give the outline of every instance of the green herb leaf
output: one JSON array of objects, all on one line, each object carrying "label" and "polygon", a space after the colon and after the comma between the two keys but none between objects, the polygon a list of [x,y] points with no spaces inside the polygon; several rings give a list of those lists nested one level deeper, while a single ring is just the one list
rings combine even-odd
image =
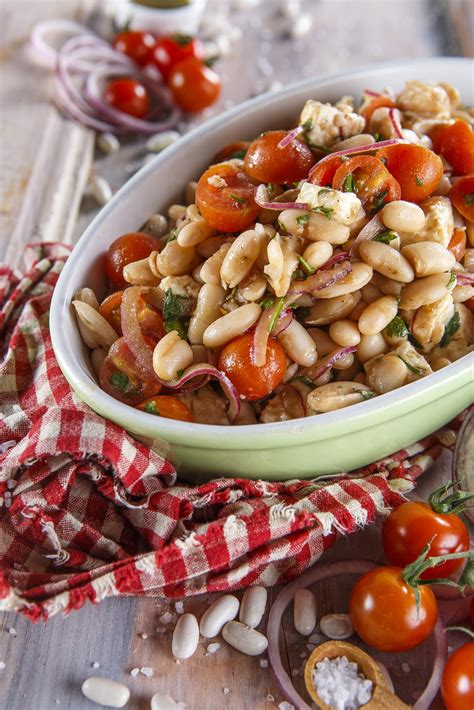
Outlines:
[{"label": "green herb leaf", "polygon": [[374,133],[373,135],[375,142],[379,142],[380,140],[380,134],[378,133]]},{"label": "green herb leaf", "polygon": [[286,227],[285,226],[281,221],[279,218],[277,221],[278,227],[280,231],[284,232],[286,231]]},{"label": "green herb leaf", "polygon": [[238,286],[234,286],[236,287],[233,287],[229,294],[226,296],[225,300],[226,302],[231,300],[234,299],[238,289]]},{"label": "green herb leaf", "polygon": [[302,269],[298,268],[292,273],[291,280],[303,280],[305,277],[305,275]]},{"label": "green herb leaf", "polygon": [[293,379],[300,381],[304,384],[313,389],[316,387],[315,383],[308,377],[304,375],[300,375]]},{"label": "green herb leaf", "polygon": [[417,375],[421,375],[421,369],[413,365],[408,361],[399,355],[398,354],[399,359],[401,359],[409,370],[413,373]]},{"label": "green herb leaf", "polygon": [[272,297],[268,297],[264,299],[259,303],[260,307],[266,309],[274,305],[275,301],[276,300]]},{"label": "green herb leaf", "polygon": [[192,42],[193,38],[191,35],[181,34],[176,33],[178,34],[171,35],[171,38],[180,46],[185,46]]},{"label": "green herb leaf", "polygon": [[348,173],[345,177],[343,183],[343,192],[349,192],[356,193],[356,182],[352,173]]},{"label": "green herb leaf", "polygon": [[315,269],[303,258],[303,256],[297,254],[297,258],[302,267],[303,270],[309,275],[311,275],[315,273]]},{"label": "green herb leaf", "polygon": [[386,327],[386,332],[389,337],[406,337],[408,334],[408,329],[403,319],[399,316],[395,316]]},{"label": "green herb leaf", "polygon": [[166,237],[166,243],[168,243],[176,240],[177,238],[177,234],[176,229],[172,229]]},{"label": "green herb leaf", "polygon": [[365,401],[366,401],[376,396],[376,393],[369,390],[354,390],[359,393]]},{"label": "green herb leaf", "polygon": [[[381,157],[379,158],[382,163],[386,166],[387,164],[387,158],[383,157]],[[377,142],[379,138],[380,137],[377,137]]]},{"label": "green herb leaf", "polygon": [[109,383],[114,387],[123,393],[130,392],[133,388],[133,384],[128,376],[124,373],[120,371],[117,371],[112,373],[109,379]]},{"label": "green herb leaf", "polygon": [[160,413],[154,401],[150,401],[144,404],[144,411],[151,414],[160,416]]},{"label": "green herb leaf", "polygon": [[227,156],[226,160],[237,159],[243,160],[244,159],[246,154],[246,150],[236,150],[228,156]]},{"label": "green herb leaf", "polygon": [[309,220],[309,215],[307,214],[303,215],[301,215],[296,218],[297,225],[298,224],[302,224],[302,225],[306,224]]},{"label": "green herb leaf", "polygon": [[333,214],[335,209],[331,208],[322,206],[317,206],[317,207],[311,209],[312,212],[317,212],[323,214],[328,220],[332,219]]},{"label": "green herb leaf", "polygon": [[245,204],[247,203],[246,199],[234,194],[235,193],[229,193],[229,196],[235,201],[240,204]]},{"label": "green herb leaf", "polygon": [[385,230],[377,235],[371,240],[383,243],[389,245],[391,241],[397,239],[398,235],[393,232],[389,230]]},{"label": "green herb leaf", "polygon": [[268,328],[268,332],[271,333],[282,311],[285,299],[285,297],[280,297],[277,305],[273,314],[270,322]]},{"label": "green herb leaf", "polygon": [[380,210],[384,205],[385,203],[385,199],[388,195],[388,191],[384,190],[379,193],[374,200],[372,208],[370,210],[370,214],[374,214]]},{"label": "green herb leaf", "polygon": [[267,186],[267,191],[270,196],[274,193],[275,189],[275,185],[272,183],[268,183]]},{"label": "green herb leaf", "polygon": [[342,162],[346,162],[348,161],[350,156],[344,155],[340,157],[340,161]]},{"label": "green herb leaf", "polygon": [[451,273],[448,281],[446,286],[447,286],[448,289],[450,289],[455,286],[456,282],[456,275],[453,273]]},{"label": "green herb leaf", "polygon": [[185,370],[184,369],[180,369],[176,371],[178,372],[176,373],[178,377],[180,377],[184,374]]},{"label": "green herb leaf", "polygon": [[[220,55],[218,54],[214,54],[205,58],[204,62],[203,62],[206,67],[212,68],[216,62],[220,59]],[[228,157],[227,160],[229,159]]]},{"label": "green herb leaf", "polygon": [[165,326],[166,332],[176,331],[182,340],[187,340],[187,329],[184,323],[181,319],[176,319],[174,320],[169,320],[165,321]]},{"label": "green herb leaf", "polygon": [[330,193],[333,190],[330,188],[323,188],[318,191],[318,196]]},{"label": "green herb leaf", "polygon": [[415,182],[417,186],[422,186],[424,185],[424,181],[419,176],[415,176]]},{"label": "green herb leaf", "polygon": [[473,192],[467,193],[464,197],[464,201],[466,205],[470,207],[474,205],[474,190]]},{"label": "green herb leaf", "polygon": [[458,311],[456,311],[445,327],[444,333],[440,342],[440,347],[445,348],[449,343],[454,335],[460,327],[460,316]]},{"label": "green herb leaf", "polygon": [[312,129],[313,126],[313,122],[312,118],[308,118],[302,125],[302,127],[304,131],[308,131]]},{"label": "green herb leaf", "polygon": [[163,316],[165,321],[178,319],[182,315],[181,311],[180,300],[184,297],[175,295],[171,289],[166,289],[163,305]]}]

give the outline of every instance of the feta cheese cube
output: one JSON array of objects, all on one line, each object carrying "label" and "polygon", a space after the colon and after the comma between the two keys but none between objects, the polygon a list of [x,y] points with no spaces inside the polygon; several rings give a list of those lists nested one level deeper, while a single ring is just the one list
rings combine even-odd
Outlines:
[{"label": "feta cheese cube", "polygon": [[300,124],[307,127],[306,132],[306,137],[309,145],[325,147],[362,132],[365,126],[365,119],[353,111],[353,107],[348,104],[339,103],[337,107],[309,99],[304,106],[300,118]]},{"label": "feta cheese cube", "polygon": [[320,211],[328,217],[344,225],[349,225],[359,218],[362,209],[362,205],[359,199],[354,193],[350,192],[345,193],[337,190],[320,186],[305,182],[301,187],[297,199],[298,202],[308,203],[311,209],[315,209]]}]

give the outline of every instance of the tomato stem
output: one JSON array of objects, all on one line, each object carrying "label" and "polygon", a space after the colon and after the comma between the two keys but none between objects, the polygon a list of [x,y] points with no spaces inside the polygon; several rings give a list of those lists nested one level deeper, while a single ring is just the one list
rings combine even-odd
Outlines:
[{"label": "tomato stem", "polygon": [[442,514],[457,514],[468,508],[474,507],[474,494],[458,490],[447,495],[449,490],[455,486],[456,482],[448,482],[431,493],[428,499],[428,503],[433,511]]}]

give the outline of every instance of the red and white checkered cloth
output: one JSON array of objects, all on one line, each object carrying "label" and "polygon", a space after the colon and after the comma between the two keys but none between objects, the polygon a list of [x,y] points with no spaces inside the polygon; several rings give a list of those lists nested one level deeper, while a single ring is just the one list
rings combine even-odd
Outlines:
[{"label": "red and white checkered cloth", "polygon": [[48,328],[48,316],[52,292],[69,250],[58,243],[29,246],[25,276],[0,266],[0,570],[0,608],[22,612],[33,620],[46,619],[54,614],[80,608],[88,600],[95,603],[111,595],[152,595],[176,598],[204,592],[232,590],[254,584],[273,585],[290,580],[315,562],[340,533],[351,533],[403,500],[394,479],[415,480],[439,454],[442,445],[453,441],[457,424],[407,449],[348,476],[322,480],[275,483],[224,478],[194,487],[178,483],[173,466],[114,424],[98,416],[73,393],[55,361]]}]

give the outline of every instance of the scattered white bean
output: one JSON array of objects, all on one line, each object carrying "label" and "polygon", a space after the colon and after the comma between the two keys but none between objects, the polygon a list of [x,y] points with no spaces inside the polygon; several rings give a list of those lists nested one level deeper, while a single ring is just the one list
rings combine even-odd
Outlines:
[{"label": "scattered white bean", "polygon": [[200,622],[200,633],[206,638],[212,638],[218,635],[226,623],[236,618],[239,610],[239,601],[234,595],[224,595],[214,602],[206,611],[203,615]]},{"label": "scattered white bean", "polygon": [[175,658],[182,660],[186,659],[192,656],[196,650],[199,640],[199,625],[196,618],[193,614],[187,613],[180,616],[173,633],[172,642],[172,652]]},{"label": "scattered white bean", "polygon": [[340,640],[348,638],[355,632],[351,621],[349,615],[345,614],[329,614],[324,616],[323,616],[320,622],[320,629],[323,634],[331,639]]},{"label": "scattered white bean", "polygon": [[125,685],[104,677],[89,677],[82,685],[82,692],[86,698],[99,705],[117,708],[121,708],[125,706],[130,697],[130,691]]},{"label": "scattered white bean", "polygon": [[293,619],[296,630],[301,634],[308,637],[313,631],[316,625],[317,615],[317,603],[314,595],[309,589],[301,589],[296,592],[294,599]]},{"label": "scattered white bean", "polygon": [[151,710],[178,710],[182,705],[175,702],[173,698],[170,695],[158,692],[152,696],[151,701]]},{"label": "scattered white bean", "polygon": [[146,142],[146,149],[152,153],[159,153],[170,145],[177,141],[181,136],[177,131],[173,131],[165,131],[151,136]]},{"label": "scattered white bean", "polygon": [[98,204],[102,206],[106,204],[112,198],[113,194],[112,188],[108,182],[103,176],[95,176],[91,177],[89,184],[91,193],[94,198]]},{"label": "scattered white bean", "polygon": [[239,620],[244,624],[253,628],[257,627],[261,620],[265,611],[267,600],[267,590],[261,586],[255,586],[247,589],[244,594],[241,603],[239,615]]},{"label": "scattered white bean", "polygon": [[96,143],[100,150],[105,154],[110,154],[119,151],[120,147],[120,143],[118,139],[114,134],[105,132],[97,135]]},{"label": "scattered white bean", "polygon": [[259,655],[267,649],[268,645],[268,640],[263,634],[248,626],[237,621],[230,621],[223,626],[222,633],[223,637],[230,646],[247,655],[254,656]]}]

